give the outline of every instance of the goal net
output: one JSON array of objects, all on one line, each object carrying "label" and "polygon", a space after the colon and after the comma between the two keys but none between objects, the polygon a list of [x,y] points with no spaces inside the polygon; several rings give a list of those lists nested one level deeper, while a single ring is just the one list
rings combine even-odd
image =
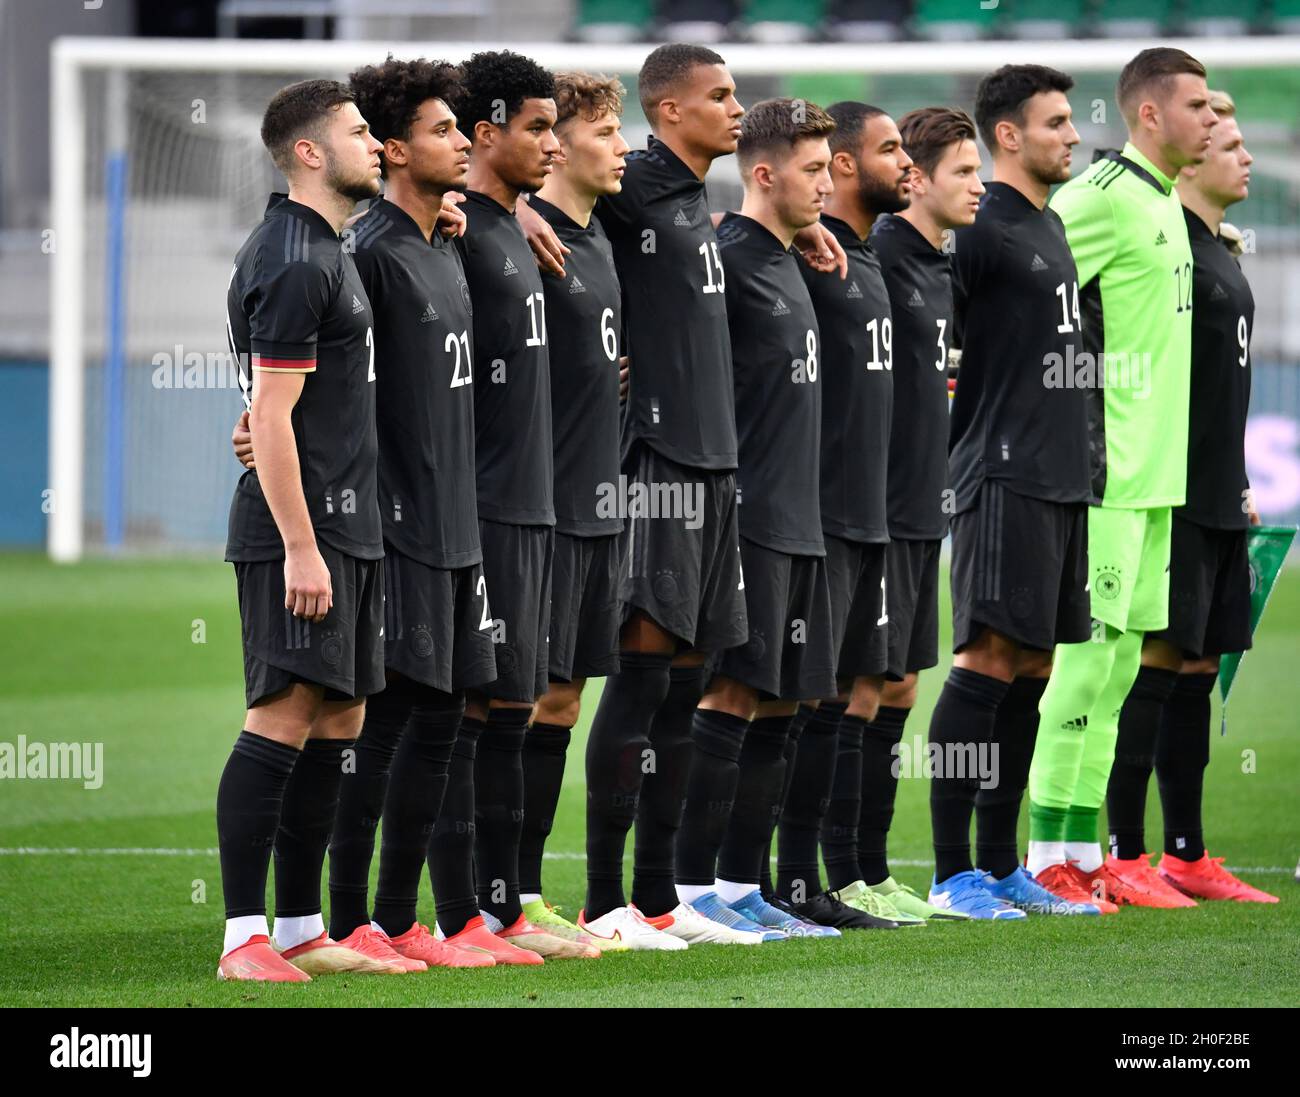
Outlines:
[{"label": "goal net", "polygon": [[[225,348],[225,293],[234,253],[263,213],[268,191],[284,187],[259,142],[260,113],[279,86],[311,76],[339,76],[388,54],[462,59],[490,43],[272,42],[63,39],[54,47],[52,120],[53,234],[49,551],[56,560],[77,560],[85,551],[210,552],[223,542],[228,502],[239,471],[229,447],[230,430],[243,405],[237,371]],[[799,96],[823,105],[847,97],[875,103],[896,116],[921,105],[950,104],[970,109],[979,76],[1006,62],[1035,61],[1070,71],[1078,83],[1071,97],[1084,148],[1075,165],[1087,164],[1090,148],[1122,144],[1123,128],[1113,101],[1114,80],[1125,61],[1149,42],[1106,41],[721,47],[746,104],[775,95]],[[1250,199],[1230,215],[1248,233],[1246,267],[1259,303],[1254,346],[1258,398],[1300,411],[1296,380],[1300,355],[1299,171],[1292,152],[1300,127],[1300,38],[1275,37],[1177,42],[1208,64],[1212,84],[1233,94],[1255,163]],[[631,91],[648,46],[597,46],[554,43],[522,48],[547,67],[618,73]],[[716,208],[734,208],[741,194],[732,157],[710,174],[710,198]],[[1292,460],[1293,478],[1271,511],[1276,518],[1300,507],[1300,470]],[[632,94],[623,120],[634,148],[649,131]],[[1300,437],[1274,442],[1292,453]]]}]

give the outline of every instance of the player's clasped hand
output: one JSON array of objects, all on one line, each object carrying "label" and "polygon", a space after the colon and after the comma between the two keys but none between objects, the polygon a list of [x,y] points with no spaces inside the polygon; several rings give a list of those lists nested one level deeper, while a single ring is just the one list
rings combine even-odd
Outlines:
[{"label": "player's clasped hand", "polygon": [[467,216],[458,207],[465,199],[462,193],[450,191],[443,195],[441,208],[437,221],[438,230],[446,237],[459,237],[464,235],[467,225]]},{"label": "player's clasped hand", "polygon": [[286,553],[284,574],[286,595],[284,608],[291,609],[294,616],[318,623],[324,619],[332,607],[332,582],[328,567],[316,546],[312,544],[310,548]]},{"label": "player's clasped hand", "polygon": [[252,439],[249,421],[249,411],[244,409],[232,432],[232,444],[236,458],[245,468],[251,469],[255,468]]}]

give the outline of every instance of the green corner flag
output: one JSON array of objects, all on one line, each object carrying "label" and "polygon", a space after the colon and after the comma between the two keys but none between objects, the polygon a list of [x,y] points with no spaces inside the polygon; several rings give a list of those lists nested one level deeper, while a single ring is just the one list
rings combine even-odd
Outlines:
[{"label": "green corner flag", "polygon": [[[1251,599],[1251,631],[1253,636],[1297,530],[1288,526],[1253,526],[1248,531],[1248,552]],[[1225,710],[1220,732],[1226,732],[1226,703],[1244,653],[1231,653],[1223,656],[1220,662],[1219,682],[1221,697]]]}]

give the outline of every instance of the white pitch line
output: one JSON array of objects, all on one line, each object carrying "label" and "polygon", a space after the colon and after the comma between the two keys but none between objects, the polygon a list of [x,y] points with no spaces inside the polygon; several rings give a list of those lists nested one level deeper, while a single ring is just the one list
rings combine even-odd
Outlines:
[{"label": "white pitch line", "polygon": [[[220,849],[213,847],[0,847],[0,856],[138,856],[142,857],[193,856],[217,857]],[[1260,874],[1291,874],[1296,870],[1283,866],[1225,866],[1230,872]],[[570,851],[545,851],[543,859],[563,861],[586,861],[586,854]],[[890,858],[890,864],[905,867],[930,867],[934,862],[927,860]]]}]

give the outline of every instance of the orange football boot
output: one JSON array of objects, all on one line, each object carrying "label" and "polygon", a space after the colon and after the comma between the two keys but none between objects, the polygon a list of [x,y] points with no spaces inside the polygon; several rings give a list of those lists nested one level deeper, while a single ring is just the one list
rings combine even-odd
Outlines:
[{"label": "orange football boot", "polygon": [[1244,882],[1222,867],[1223,857],[1212,858],[1205,851],[1198,861],[1187,862],[1165,853],[1158,867],[1159,876],[1184,895],[1195,898],[1211,900],[1231,900],[1242,902],[1277,903],[1279,899]]},{"label": "orange football boot", "polygon": [[267,936],[263,934],[253,936],[244,944],[221,956],[217,973],[217,979],[276,982],[311,982],[310,976],[285,959],[273,949]]}]

